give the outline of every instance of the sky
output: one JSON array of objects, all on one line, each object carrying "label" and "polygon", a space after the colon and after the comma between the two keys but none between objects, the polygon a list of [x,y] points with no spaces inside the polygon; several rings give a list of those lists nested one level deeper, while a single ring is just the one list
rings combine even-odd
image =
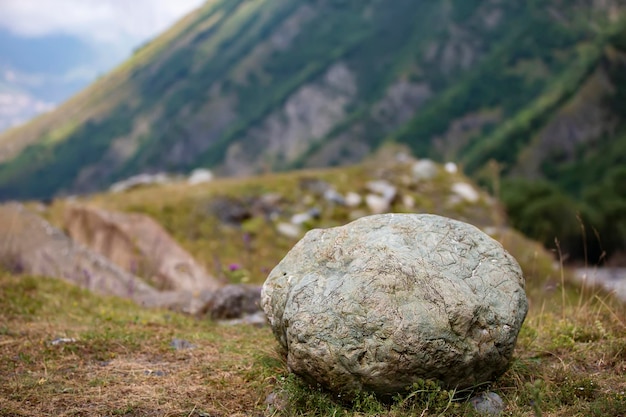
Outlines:
[{"label": "sky", "polygon": [[49,110],[130,56],[133,50],[165,30],[183,16],[202,4],[205,0],[0,0],[0,131],[19,123],[40,112]]},{"label": "sky", "polygon": [[0,27],[22,37],[41,37],[61,34],[73,36],[90,43],[109,46],[110,50],[102,53],[130,52],[135,45],[153,37],[167,28],[181,17],[201,4],[203,0],[0,0]]}]

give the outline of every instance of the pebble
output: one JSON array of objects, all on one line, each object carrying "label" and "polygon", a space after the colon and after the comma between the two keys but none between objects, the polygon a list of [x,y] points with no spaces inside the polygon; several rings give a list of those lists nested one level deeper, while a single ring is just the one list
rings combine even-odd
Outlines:
[{"label": "pebble", "polygon": [[493,416],[497,416],[501,414],[505,407],[504,402],[499,395],[493,392],[483,392],[476,396],[471,399],[470,401],[475,410],[479,413],[483,415]]},{"label": "pebble", "polygon": [[277,231],[284,236],[291,238],[296,238],[300,237],[301,233],[302,233],[300,227],[296,225],[289,223],[282,222],[277,224]]},{"label": "pebble", "polygon": [[177,350],[181,350],[192,349],[196,347],[191,343],[187,341],[182,339],[175,338],[171,341],[170,345],[173,349]]},{"label": "pebble", "polygon": [[355,207],[359,206],[362,202],[362,197],[358,193],[352,192],[348,192],[346,195],[345,200],[345,204],[349,207]]},{"label": "pebble", "polygon": [[426,159],[420,160],[413,164],[412,170],[413,178],[418,181],[423,180],[428,180],[432,179],[436,176],[438,171],[437,166],[433,161]]},{"label": "pebble", "polygon": [[365,199],[367,205],[370,210],[373,214],[381,214],[389,211],[390,207],[390,202],[385,198],[376,194],[368,194]]},{"label": "pebble", "polygon": [[471,203],[476,203],[479,199],[479,194],[470,184],[466,183],[456,183],[452,185],[451,189],[453,193],[460,197],[464,200]]}]

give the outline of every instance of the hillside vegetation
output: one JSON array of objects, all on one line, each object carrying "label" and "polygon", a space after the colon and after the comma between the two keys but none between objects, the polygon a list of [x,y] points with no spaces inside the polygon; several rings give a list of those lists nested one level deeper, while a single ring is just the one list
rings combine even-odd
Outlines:
[{"label": "hillside vegetation", "polygon": [[[362,159],[388,140],[408,144],[417,156],[461,162],[465,170],[502,195],[516,227],[550,245],[557,236],[573,256],[580,256],[586,246],[594,263],[607,250],[626,249],[623,184],[626,142],[624,119],[626,39],[622,0],[543,0],[520,2],[449,0],[440,2],[363,0],[210,0],[161,36],[136,51],[126,63],[53,112],[0,137],[0,199],[29,199],[96,191],[132,174],[159,171],[184,172],[201,165],[230,176],[297,168],[348,164]],[[593,237],[584,245],[577,213],[590,231],[595,227],[602,242]],[[558,221],[542,224],[540,219],[555,217]]]},{"label": "hillside vegetation", "polygon": [[[264,175],[260,178],[222,179],[198,186],[181,183],[135,189],[123,193],[101,194],[76,200],[58,200],[51,206],[28,205],[60,226],[66,209],[76,204],[130,212],[149,213],[210,271],[220,272],[231,282],[260,283],[299,237],[282,235],[276,226],[307,210],[317,208],[318,215],[304,223],[301,230],[343,224],[355,217],[369,214],[365,201],[351,207],[337,203],[337,195],[365,194],[370,181],[385,181],[397,187],[397,198],[392,201],[389,210],[436,213],[471,222],[494,234],[522,265],[531,307],[519,337],[511,368],[495,383],[475,388],[498,393],[506,402],[506,416],[601,416],[626,414],[626,329],[624,304],[597,289],[582,288],[569,281],[567,269],[555,268],[555,256],[505,226],[498,203],[482,192],[468,202],[453,191],[458,183],[474,187],[462,174],[446,173],[440,166],[430,180],[414,178],[413,160],[391,154],[352,167]],[[376,416],[475,416],[470,391],[446,391],[430,381],[415,386],[409,394],[386,403],[366,394],[349,403],[309,386],[290,373],[269,328],[246,325],[233,327],[164,310],[141,308],[121,298],[98,296],[57,279],[21,275],[5,269],[0,271],[0,416],[87,416],[94,415],[129,416]],[[333,189],[337,194],[319,191]]]}]

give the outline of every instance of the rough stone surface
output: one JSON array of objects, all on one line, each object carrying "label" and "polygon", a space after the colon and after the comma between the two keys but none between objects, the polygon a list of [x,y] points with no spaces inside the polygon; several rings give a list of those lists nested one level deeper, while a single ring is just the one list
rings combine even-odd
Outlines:
[{"label": "rough stone surface", "polygon": [[184,249],[171,237],[163,227],[150,217],[139,213],[128,213],[103,210],[96,207],[80,205],[69,205],[65,212],[65,228],[71,238],[106,257],[126,271],[143,278],[159,290],[167,290],[198,292],[204,290],[216,290],[223,284],[212,276]]},{"label": "rough stone surface", "polygon": [[[259,324],[262,319],[259,305],[261,287],[246,285],[208,285],[200,289],[194,288],[161,291],[147,283],[139,277],[125,270],[104,255],[100,254],[73,240],[35,213],[19,204],[12,203],[0,205],[0,267],[7,268],[12,272],[59,278],[102,295],[112,295],[130,299],[145,307],[164,308],[195,315],[204,315],[219,321],[228,320],[228,324],[250,323]],[[176,256],[176,251],[172,250],[167,256]],[[57,339],[63,343],[65,339]]]},{"label": "rough stone surface", "polygon": [[467,387],[494,379],[506,369],[512,354],[518,333],[528,309],[522,273],[516,261],[494,240],[471,225],[434,215],[387,214],[365,217],[344,226],[308,232],[273,270],[263,286],[261,303],[276,337],[286,352],[288,365],[292,371],[335,392],[371,391],[386,396],[403,391],[419,378],[437,379],[450,387]]}]

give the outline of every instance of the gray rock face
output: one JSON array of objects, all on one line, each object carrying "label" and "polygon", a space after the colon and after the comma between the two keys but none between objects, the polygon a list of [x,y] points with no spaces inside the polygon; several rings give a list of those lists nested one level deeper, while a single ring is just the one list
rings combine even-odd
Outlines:
[{"label": "gray rock face", "polygon": [[308,232],[271,272],[262,289],[261,304],[279,342],[286,351],[288,365],[292,371],[335,392],[348,393],[359,390],[371,391],[384,396],[402,392],[419,378],[437,379],[450,387],[466,387],[494,379],[506,369],[528,308],[522,273],[516,261],[494,240],[471,225],[433,215],[385,214],[361,218],[345,226]]}]

